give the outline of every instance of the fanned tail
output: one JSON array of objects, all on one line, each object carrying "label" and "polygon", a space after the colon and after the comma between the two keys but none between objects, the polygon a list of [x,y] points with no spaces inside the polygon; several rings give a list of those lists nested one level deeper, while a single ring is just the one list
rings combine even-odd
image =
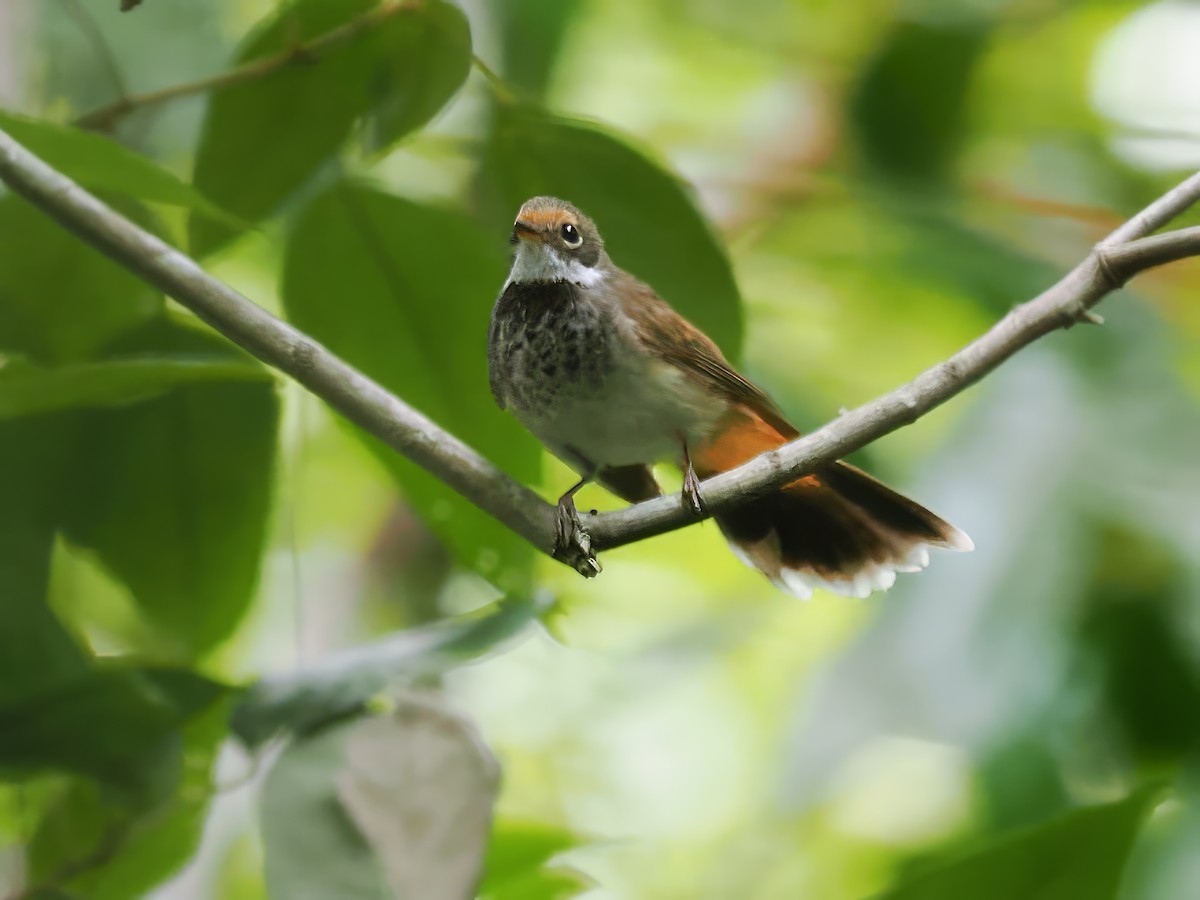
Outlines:
[{"label": "fanned tail", "polygon": [[[875,590],[886,590],[894,584],[897,572],[916,572],[928,565],[930,547],[970,552],[975,546],[966,534],[927,509],[849,464],[837,462],[784,487],[779,491],[715,518],[738,557],[764,573],[776,586],[802,598],[819,586],[846,596],[865,597]],[[717,437],[693,455],[699,476],[706,477],[737,465],[796,436],[783,421],[770,422],[748,409],[738,410]]]},{"label": "fanned tail", "polygon": [[930,511],[847,464],[838,463],[732,512],[715,517],[738,557],[764,573],[778,587],[800,597],[807,597],[819,586],[845,596],[864,597],[876,590],[886,590],[894,584],[897,572],[917,572],[929,563],[929,546],[964,551],[974,549],[970,537]]}]

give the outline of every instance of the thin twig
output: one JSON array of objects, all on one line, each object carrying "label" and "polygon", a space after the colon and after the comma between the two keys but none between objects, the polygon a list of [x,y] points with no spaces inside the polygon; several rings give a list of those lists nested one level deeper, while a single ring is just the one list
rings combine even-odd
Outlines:
[{"label": "thin twig", "polygon": [[516,95],[500,75],[493,70],[478,54],[472,53],[472,64],[483,76],[497,101],[506,105],[511,105],[517,102]]},{"label": "thin twig", "polygon": [[87,6],[79,0],[63,0],[69,13],[102,62],[119,96],[122,100],[128,96],[128,88],[122,71],[116,56]]},{"label": "thin twig", "polygon": [[[418,464],[548,554],[554,545],[554,507],[495,468],[476,452],[315,342],[203,271],[197,263],[112,210],[0,131],[0,180],[84,240],[187,307],[239,346],[298,381],[344,416]],[[814,432],[701,484],[706,514],[716,513],[771,491],[918,418],[975,383],[1023,347],[1053,330],[1096,319],[1090,308],[1141,270],[1200,253],[1200,228],[1189,228],[1152,237],[1145,236],[1200,199],[1200,177],[1197,173],[1116,230],[1063,279],[1033,300],[1018,306],[979,339],[896,390],[843,416]],[[698,519],[674,494],[583,519],[597,549],[612,548],[693,523]]]},{"label": "thin twig", "polygon": [[142,94],[128,95],[80,116],[74,123],[80,127],[108,131],[122,118],[135,110],[164,103],[171,100],[226,88],[272,75],[295,64],[309,63],[339,46],[355,39],[382,24],[398,13],[418,8],[420,0],[406,0],[406,2],[386,2],[357,17],[306,42],[295,44],[275,54],[246,62],[224,73]]},{"label": "thin twig", "polygon": [[1196,173],[1169,191],[1116,229],[1101,242],[1103,246],[1110,247],[1146,236],[1164,226],[1197,202],[1200,191],[1200,173]]}]

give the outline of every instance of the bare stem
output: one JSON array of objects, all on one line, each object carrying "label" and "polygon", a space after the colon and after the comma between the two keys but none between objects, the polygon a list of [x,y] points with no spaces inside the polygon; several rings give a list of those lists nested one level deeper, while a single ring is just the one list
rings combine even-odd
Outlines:
[{"label": "bare stem", "polygon": [[79,0],[63,0],[68,12],[75,20],[85,38],[92,46],[104,67],[118,95],[123,99],[128,93],[126,82],[120,65],[112,48],[104,36],[90,10]]},{"label": "bare stem", "polygon": [[510,105],[516,103],[516,96],[512,90],[498,74],[477,54],[472,53],[472,64],[484,77],[495,99],[502,104]]},{"label": "bare stem", "polygon": [[111,103],[93,110],[79,117],[74,124],[80,127],[110,131],[120,119],[137,109],[158,105],[179,98],[222,89],[269,76],[293,65],[312,62],[340,45],[350,42],[379,26],[398,13],[418,7],[416,0],[404,2],[386,2],[362,15],[308,41],[295,44],[275,54],[246,62],[224,73],[142,94],[126,95]]}]

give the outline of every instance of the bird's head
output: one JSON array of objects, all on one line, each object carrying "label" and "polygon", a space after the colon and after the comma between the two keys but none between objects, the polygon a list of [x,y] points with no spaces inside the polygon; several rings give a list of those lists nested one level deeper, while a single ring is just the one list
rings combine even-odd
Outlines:
[{"label": "bird's head", "polygon": [[602,240],[593,222],[577,208],[568,202],[548,196],[538,196],[525,202],[518,213],[509,240],[516,248],[512,273],[509,280],[516,283],[545,283],[568,282],[588,287],[598,283],[604,279],[602,262],[606,259]]}]

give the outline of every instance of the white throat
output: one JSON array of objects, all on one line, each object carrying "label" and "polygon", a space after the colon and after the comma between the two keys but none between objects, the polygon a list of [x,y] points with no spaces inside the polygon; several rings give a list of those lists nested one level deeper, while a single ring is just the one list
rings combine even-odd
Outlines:
[{"label": "white throat", "polygon": [[600,269],[586,266],[577,259],[570,257],[564,258],[537,242],[521,240],[517,246],[514,262],[504,288],[512,284],[568,282],[588,287],[604,282],[605,274]]}]

